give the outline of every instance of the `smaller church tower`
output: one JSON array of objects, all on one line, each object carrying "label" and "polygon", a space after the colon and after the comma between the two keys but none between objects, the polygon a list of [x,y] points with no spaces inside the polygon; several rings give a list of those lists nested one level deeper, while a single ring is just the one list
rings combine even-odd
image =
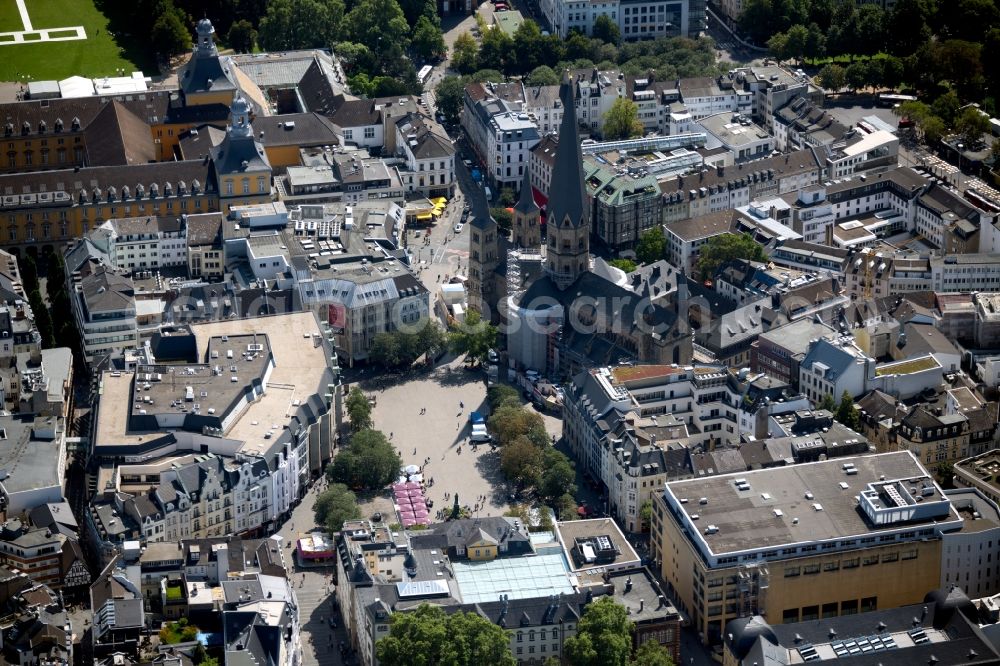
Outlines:
[{"label": "smaller church tower", "polygon": [[583,176],[582,157],[573,90],[572,79],[566,75],[561,86],[560,96],[564,110],[550,186],[547,221],[547,234],[546,271],[551,280],[559,289],[564,290],[574,283],[578,277],[589,270],[590,213]]},{"label": "smaller church tower", "polygon": [[485,315],[495,307],[497,299],[496,288],[496,270],[499,265],[499,241],[497,223],[489,216],[476,216],[472,222],[469,237],[469,259],[468,300],[469,307]]},{"label": "smaller church tower", "polygon": [[529,170],[526,167],[521,188],[519,199],[513,210],[513,238],[515,246],[519,248],[538,249],[541,244],[540,209],[536,203],[533,196]]}]

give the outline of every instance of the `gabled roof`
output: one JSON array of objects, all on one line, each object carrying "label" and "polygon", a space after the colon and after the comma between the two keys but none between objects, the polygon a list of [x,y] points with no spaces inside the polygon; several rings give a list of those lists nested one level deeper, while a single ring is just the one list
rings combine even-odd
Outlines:
[{"label": "gabled roof", "polygon": [[821,338],[810,349],[801,363],[801,367],[812,368],[814,363],[821,363],[828,367],[826,378],[835,382],[855,361],[855,356],[825,338]]},{"label": "gabled roof", "polygon": [[421,114],[410,112],[401,117],[394,123],[416,159],[429,159],[453,156],[456,151],[451,141],[439,126],[432,122]]},{"label": "gabled roof", "polygon": [[877,389],[872,391],[856,401],[858,409],[867,412],[865,413],[878,419],[895,416],[897,409],[897,404],[895,398]]},{"label": "gabled roof", "polygon": [[342,128],[348,128],[380,124],[382,116],[381,107],[376,100],[369,99],[345,100],[329,117],[334,124]]},{"label": "gabled roof", "polygon": [[83,278],[80,283],[82,293],[88,312],[92,317],[97,312],[115,311],[134,306],[134,287],[130,278],[116,273],[107,267],[101,266],[90,275]]},{"label": "gabled roof", "polygon": [[151,133],[151,128],[143,121],[116,100],[104,106],[86,129],[88,163],[93,166],[107,166],[140,164],[155,161],[157,157]]}]

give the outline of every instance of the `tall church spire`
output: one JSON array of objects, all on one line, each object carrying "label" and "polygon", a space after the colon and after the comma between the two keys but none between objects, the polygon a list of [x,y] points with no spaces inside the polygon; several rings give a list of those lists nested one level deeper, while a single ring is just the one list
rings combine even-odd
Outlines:
[{"label": "tall church spire", "polygon": [[547,220],[548,238],[546,257],[546,270],[551,280],[561,289],[567,288],[583,273],[589,270],[589,249],[590,215],[586,194],[582,164],[582,154],[579,137],[572,78],[566,75],[561,86],[560,95],[564,111],[559,133],[559,139],[550,183]]},{"label": "tall church spire", "polygon": [[586,203],[586,194],[582,164],[582,156],[573,88],[575,83],[567,73],[561,85],[560,97],[564,111],[559,133],[559,139],[550,183],[550,196],[548,202],[548,219],[561,225],[567,217],[573,226],[589,225],[590,218]]}]

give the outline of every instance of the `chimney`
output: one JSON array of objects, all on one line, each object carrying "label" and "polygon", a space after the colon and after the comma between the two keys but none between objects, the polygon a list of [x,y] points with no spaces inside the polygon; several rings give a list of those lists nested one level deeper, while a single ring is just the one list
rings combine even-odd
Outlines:
[{"label": "chimney", "polygon": [[642,613],[644,609],[644,599],[640,599],[640,603],[639,612]]},{"label": "chimney", "polygon": [[630,576],[626,580],[624,591],[626,594],[631,591],[632,587],[632,581]]}]

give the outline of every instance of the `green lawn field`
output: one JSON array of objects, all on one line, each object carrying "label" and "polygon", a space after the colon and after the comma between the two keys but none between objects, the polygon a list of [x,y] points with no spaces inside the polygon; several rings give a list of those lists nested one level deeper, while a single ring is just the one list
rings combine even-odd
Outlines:
[{"label": "green lawn field", "polygon": [[[141,69],[148,75],[155,73],[153,66],[142,53],[133,48],[126,50],[109,34],[109,19],[101,13],[93,0],[24,0],[34,29],[84,26],[88,39],[81,40],[16,44],[0,44],[0,81],[17,81],[61,79],[74,75],[90,77],[114,75],[120,67],[129,72]],[[21,31],[23,27],[15,0],[0,0],[0,32]]]}]

